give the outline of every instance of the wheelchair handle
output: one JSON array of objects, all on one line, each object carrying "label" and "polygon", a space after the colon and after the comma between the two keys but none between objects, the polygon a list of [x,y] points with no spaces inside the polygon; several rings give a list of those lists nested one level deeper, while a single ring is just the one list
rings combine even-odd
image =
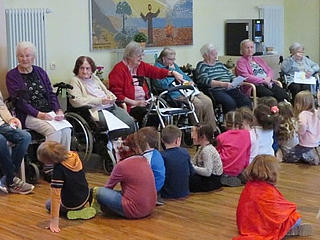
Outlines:
[{"label": "wheelchair handle", "polygon": [[73,86],[69,84],[62,82],[58,83],[57,83],[53,85],[54,88],[67,89],[73,89]]},{"label": "wheelchair handle", "polygon": [[168,93],[179,90],[194,90],[194,87],[191,85],[180,85],[178,86],[177,86],[170,88],[167,90],[166,89],[167,93]]}]

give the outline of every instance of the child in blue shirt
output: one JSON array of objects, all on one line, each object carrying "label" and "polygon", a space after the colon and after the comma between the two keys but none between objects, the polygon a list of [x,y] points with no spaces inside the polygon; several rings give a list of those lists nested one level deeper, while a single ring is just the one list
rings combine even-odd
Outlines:
[{"label": "child in blue shirt", "polygon": [[159,151],[156,149],[158,145],[158,136],[157,131],[155,128],[151,127],[143,127],[145,128],[141,128],[138,132],[138,137],[144,140],[145,141],[140,141],[146,145],[142,148],[146,149],[143,153],[143,155],[148,161],[150,165],[154,175],[156,187],[157,192],[159,192],[163,186],[164,185],[165,177],[165,168],[164,161]]},{"label": "child in blue shirt", "polygon": [[164,160],[166,170],[166,174],[164,186],[161,190],[161,197],[166,198],[182,198],[188,196],[190,192],[189,189],[189,178],[194,172],[191,162],[190,156],[186,149],[180,147],[181,141],[181,131],[178,127],[171,125],[167,125],[162,131],[162,142],[164,143],[166,150],[160,153]]}]

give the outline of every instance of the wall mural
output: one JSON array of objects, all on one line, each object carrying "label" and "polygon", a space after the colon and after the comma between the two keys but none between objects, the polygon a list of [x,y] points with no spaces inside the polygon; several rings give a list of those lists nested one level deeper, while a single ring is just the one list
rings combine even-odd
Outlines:
[{"label": "wall mural", "polygon": [[91,49],[110,49],[123,48],[132,40],[139,42],[146,42],[147,47],[182,45],[189,45],[193,44],[193,0],[126,0],[122,1],[116,0],[90,0],[90,38]]}]

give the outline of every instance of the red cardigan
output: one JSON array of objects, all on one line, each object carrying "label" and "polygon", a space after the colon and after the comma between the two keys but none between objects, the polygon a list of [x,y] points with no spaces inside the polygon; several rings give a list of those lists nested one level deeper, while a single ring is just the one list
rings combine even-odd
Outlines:
[{"label": "red cardigan", "polygon": [[240,196],[237,211],[237,222],[239,233],[240,235],[232,239],[235,240],[279,240],[283,238],[301,216],[296,210],[296,204],[287,201],[274,185],[268,183],[263,181],[248,181]]},{"label": "red cardigan", "polygon": [[[131,74],[128,68],[122,60],[121,62],[117,63],[112,70],[109,75],[109,90],[113,92],[117,97],[118,100],[123,101],[126,97],[130,99],[135,99],[135,91]],[[168,70],[166,69],[159,68],[144,62],[141,62],[137,69],[137,75],[147,77],[153,79],[162,79],[168,76]],[[146,83],[144,81],[143,88],[147,97],[149,97],[148,88]],[[131,105],[128,105],[127,111],[130,112]]]}]

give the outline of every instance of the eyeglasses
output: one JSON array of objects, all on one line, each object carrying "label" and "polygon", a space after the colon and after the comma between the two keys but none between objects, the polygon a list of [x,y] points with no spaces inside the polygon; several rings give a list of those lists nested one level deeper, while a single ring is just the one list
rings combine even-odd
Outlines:
[{"label": "eyeglasses", "polygon": [[175,58],[167,58],[169,57],[165,58],[170,61],[175,61],[177,59]]}]

